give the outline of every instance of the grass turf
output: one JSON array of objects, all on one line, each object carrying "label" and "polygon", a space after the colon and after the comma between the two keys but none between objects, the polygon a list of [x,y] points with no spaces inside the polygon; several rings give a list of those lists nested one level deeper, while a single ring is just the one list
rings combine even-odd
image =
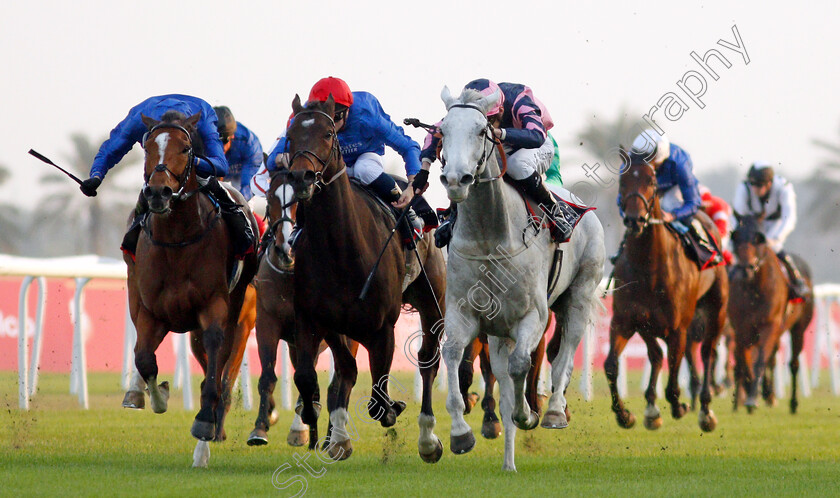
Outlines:
[{"label": "grass turf", "polygon": [[[0,374],[0,496],[61,495],[195,495],[211,493],[239,496],[270,493],[288,497],[304,489],[307,496],[431,496],[479,493],[483,496],[561,495],[566,496],[595,496],[610,495],[729,496],[740,494],[786,496],[840,496],[840,398],[832,397],[824,384],[809,398],[800,398],[799,414],[790,416],[785,398],[776,408],[760,408],[756,414],[732,413],[730,398],[716,398],[712,404],[720,422],[713,434],[700,432],[694,411],[681,420],[671,420],[666,401],[660,400],[665,425],[657,431],[646,431],[641,424],[644,402],[631,373],[631,397],[626,401],[639,420],[632,430],[619,429],[610,410],[608,393],[602,371],[596,375],[595,400],[584,403],[571,388],[569,398],[572,418],[568,429],[517,431],[516,474],[501,471],[503,438],[487,441],[480,437],[481,414],[475,411],[466,417],[479,439],[472,453],[456,456],[449,451],[449,420],[442,393],[435,391],[436,433],[444,443],[444,457],[435,465],[423,463],[416,453],[418,403],[411,401],[393,429],[365,423],[350,409],[358,433],[351,459],[326,465],[303,448],[291,448],[284,443],[292,412],[282,412],[280,422],[269,433],[269,446],[249,448],[245,443],[257,412],[244,412],[238,399],[226,422],[228,441],[212,445],[209,469],[190,468],[195,441],[188,433],[195,412],[183,411],[179,390],[173,392],[168,413],[156,416],[149,408],[139,411],[122,409],[118,375],[90,374],[90,410],[82,410],[68,392],[69,378],[65,375],[43,374],[30,412],[17,410],[17,375],[6,371]],[[369,375],[361,374],[353,399],[369,393]],[[286,489],[277,490],[273,484],[273,473],[288,463],[288,468],[274,477],[277,485],[293,478]],[[313,475],[296,464],[308,455]],[[410,376],[398,377],[406,387],[412,385]],[[326,416],[321,416],[321,435],[326,430]]]}]

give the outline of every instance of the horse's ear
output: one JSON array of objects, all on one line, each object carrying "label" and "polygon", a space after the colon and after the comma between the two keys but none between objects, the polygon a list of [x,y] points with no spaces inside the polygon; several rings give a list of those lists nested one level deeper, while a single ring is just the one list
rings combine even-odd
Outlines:
[{"label": "horse's ear", "polygon": [[444,86],[441,92],[441,98],[444,103],[447,110],[455,103],[455,99],[451,95],[451,93],[448,86]]},{"label": "horse's ear", "polygon": [[303,110],[303,106],[301,105],[301,101],[299,96],[300,95],[296,94],[293,100],[292,105],[293,113],[296,114]]},{"label": "horse's ear", "polygon": [[331,92],[328,96],[327,100],[325,101],[326,107],[325,112],[332,116],[334,114],[335,110],[335,100]]},{"label": "horse's ear", "polygon": [[141,113],[141,119],[144,124],[147,128],[149,130],[150,130],[156,125],[160,122],[159,121],[145,115]]},{"label": "horse's ear", "polygon": [[481,98],[477,103],[478,106],[484,110],[485,114],[492,108],[497,105],[501,98],[501,90],[496,90],[493,94]]},{"label": "horse's ear", "polygon": [[200,111],[186,119],[184,123],[186,129],[190,130],[196,128],[202,114]]}]

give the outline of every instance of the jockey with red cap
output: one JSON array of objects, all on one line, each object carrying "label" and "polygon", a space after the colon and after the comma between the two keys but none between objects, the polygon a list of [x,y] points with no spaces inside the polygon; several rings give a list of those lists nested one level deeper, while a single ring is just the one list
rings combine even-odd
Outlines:
[{"label": "jockey with red cap", "polygon": [[[497,104],[487,112],[487,118],[496,138],[501,141],[507,156],[507,176],[523,193],[541,205],[548,212],[554,212],[556,201],[544,184],[542,176],[548,170],[554,155],[554,142],[548,134],[553,125],[551,117],[541,102],[534,97],[530,88],[521,84],[503,82],[498,84],[488,79],[480,78],[467,83],[464,88],[488,96],[498,93],[500,97]],[[430,166],[436,158],[436,152],[440,138],[431,133],[426,138],[421,154],[422,168],[412,184],[416,195],[427,189]],[[436,234],[436,243],[440,248],[448,243],[456,214],[454,208],[448,221],[440,226]],[[557,241],[567,240],[569,236],[559,224],[551,224],[552,237]]]},{"label": "jockey with red cap", "polygon": [[711,191],[704,185],[698,183],[698,188],[701,198],[701,209],[710,217],[717,227],[720,234],[721,248],[723,248],[723,257],[727,264],[731,263],[733,257],[730,251],[724,248],[729,247],[730,231],[730,219],[732,216],[732,209],[726,201],[719,197],[712,195]]},{"label": "jockey with red cap", "polygon": [[[405,171],[410,184],[420,169],[420,146],[404,133],[403,128],[395,124],[372,94],[360,91],[352,92],[346,82],[339,78],[329,77],[319,80],[312,88],[307,102],[325,102],[331,94],[335,102],[334,120],[342,156],[347,167],[347,176],[354,178],[377,194],[382,199],[397,208],[404,208],[414,196],[413,189],[400,190],[393,178],[384,171],[383,158],[386,145],[398,152],[405,162]],[[251,183],[255,194],[264,196],[269,182],[268,175],[271,171],[288,167],[288,145],[284,132],[275,143],[268,155],[265,170],[256,176]],[[409,217],[416,230],[422,230],[422,222],[410,213]]]}]

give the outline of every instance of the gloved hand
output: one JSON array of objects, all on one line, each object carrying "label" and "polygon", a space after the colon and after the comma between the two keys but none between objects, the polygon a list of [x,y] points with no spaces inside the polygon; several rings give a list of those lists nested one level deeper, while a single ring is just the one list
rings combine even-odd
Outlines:
[{"label": "gloved hand", "polygon": [[97,195],[97,189],[100,185],[102,181],[99,177],[90,177],[82,182],[80,186],[80,190],[88,197],[93,197]]},{"label": "gloved hand", "polygon": [[429,175],[429,171],[427,170],[421,169],[415,176],[412,183],[412,187],[414,190],[415,195],[421,195],[425,192],[429,185],[428,181]]}]

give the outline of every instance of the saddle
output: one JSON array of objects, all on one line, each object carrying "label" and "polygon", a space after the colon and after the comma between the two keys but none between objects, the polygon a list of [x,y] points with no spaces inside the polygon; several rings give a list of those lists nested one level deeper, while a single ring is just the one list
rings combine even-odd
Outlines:
[{"label": "saddle", "polygon": [[687,231],[683,233],[671,223],[665,223],[666,227],[680,239],[688,257],[697,264],[700,271],[726,264],[719,242],[715,237],[702,223],[699,219],[693,217]]},{"label": "saddle", "polygon": [[[549,184],[545,184],[551,194],[555,200],[556,204],[555,212],[551,213],[547,213],[537,202],[523,194],[520,189],[516,189],[522,198],[526,209],[530,224],[529,227],[536,235],[542,229],[546,229],[550,228],[550,224],[560,224],[566,226],[571,227],[568,231],[570,238],[574,229],[584,214],[589,211],[597,209],[594,207],[588,207],[574,203],[563,198],[557,191],[553,190]],[[560,243],[568,242],[568,238]]]}]

